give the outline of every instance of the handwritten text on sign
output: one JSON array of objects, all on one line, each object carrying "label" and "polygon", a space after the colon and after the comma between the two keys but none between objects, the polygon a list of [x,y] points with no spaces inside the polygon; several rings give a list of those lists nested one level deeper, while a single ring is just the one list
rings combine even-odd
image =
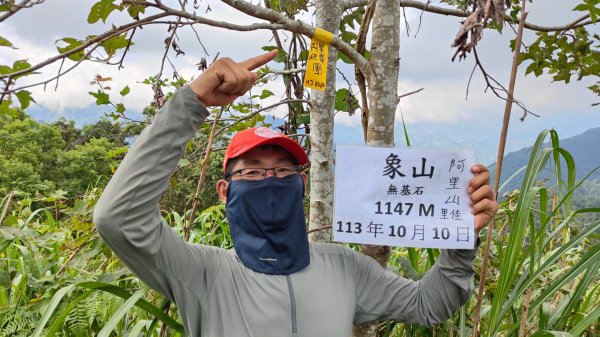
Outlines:
[{"label": "handwritten text on sign", "polygon": [[474,219],[469,207],[470,199],[467,190],[468,183],[473,176],[470,169],[474,161],[472,152],[468,151],[445,152],[441,151],[355,146],[338,146],[336,152],[336,174],[333,234],[335,241],[395,246],[434,248],[470,249],[474,247]]}]

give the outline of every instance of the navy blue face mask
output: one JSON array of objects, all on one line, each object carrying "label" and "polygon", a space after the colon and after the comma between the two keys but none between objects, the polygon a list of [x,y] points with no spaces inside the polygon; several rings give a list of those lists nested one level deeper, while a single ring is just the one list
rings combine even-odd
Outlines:
[{"label": "navy blue face mask", "polygon": [[235,250],[242,263],[247,267],[255,271],[267,274],[285,275],[293,273],[306,267],[310,262],[309,249],[303,204],[304,184],[302,177],[298,173],[282,178],[271,177],[261,180],[234,180],[229,183],[227,192],[226,213]]}]

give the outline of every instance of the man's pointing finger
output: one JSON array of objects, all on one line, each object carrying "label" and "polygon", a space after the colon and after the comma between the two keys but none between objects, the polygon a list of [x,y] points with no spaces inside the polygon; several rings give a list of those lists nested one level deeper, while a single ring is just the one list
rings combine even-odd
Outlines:
[{"label": "man's pointing finger", "polygon": [[272,50],[272,51],[243,61],[239,63],[239,65],[248,70],[253,70],[260,67],[274,59],[278,54],[278,50]]}]

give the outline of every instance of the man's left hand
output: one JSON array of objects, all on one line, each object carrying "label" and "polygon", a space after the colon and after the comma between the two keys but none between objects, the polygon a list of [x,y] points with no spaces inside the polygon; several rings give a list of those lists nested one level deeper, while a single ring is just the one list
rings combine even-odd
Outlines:
[{"label": "man's left hand", "polygon": [[473,172],[475,176],[470,181],[467,190],[470,196],[471,206],[471,211],[475,218],[475,231],[477,233],[488,224],[488,223],[496,213],[498,209],[498,204],[490,185],[490,177],[489,172],[486,166],[481,164],[476,164],[471,167],[471,172]]}]

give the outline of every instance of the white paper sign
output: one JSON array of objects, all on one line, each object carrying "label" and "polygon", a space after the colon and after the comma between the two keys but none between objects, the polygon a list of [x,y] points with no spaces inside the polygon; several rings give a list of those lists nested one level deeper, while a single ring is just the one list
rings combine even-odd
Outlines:
[{"label": "white paper sign", "polygon": [[442,151],[356,146],[337,146],[335,170],[335,192],[333,233],[335,241],[394,246],[430,248],[469,249],[474,248],[474,219],[469,207],[470,199],[466,188],[473,175],[469,170],[475,160],[471,151],[446,152]]}]

